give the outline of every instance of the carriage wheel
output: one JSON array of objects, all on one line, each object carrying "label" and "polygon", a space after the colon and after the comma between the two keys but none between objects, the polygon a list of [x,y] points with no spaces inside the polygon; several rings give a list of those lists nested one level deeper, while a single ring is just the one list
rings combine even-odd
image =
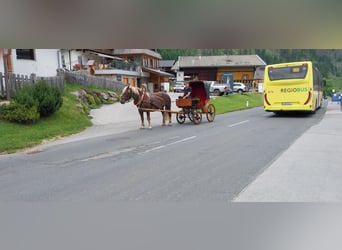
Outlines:
[{"label": "carriage wheel", "polygon": [[208,109],[206,115],[207,119],[209,122],[213,122],[215,118],[215,106],[213,104],[209,104],[208,107]]},{"label": "carriage wheel", "polygon": [[183,113],[177,113],[176,115],[176,119],[179,124],[183,124],[185,121],[185,114]]},{"label": "carriage wheel", "polygon": [[191,122],[195,122],[193,120],[194,115],[196,111],[195,110],[191,108],[192,109],[188,109],[187,111],[188,117]]},{"label": "carriage wheel", "polygon": [[202,119],[202,113],[200,112],[194,112],[192,118],[192,122],[197,125],[201,123]]},{"label": "carriage wheel", "polygon": [[194,122],[193,117],[194,117],[194,113],[190,113],[189,112],[188,117],[191,122]]}]

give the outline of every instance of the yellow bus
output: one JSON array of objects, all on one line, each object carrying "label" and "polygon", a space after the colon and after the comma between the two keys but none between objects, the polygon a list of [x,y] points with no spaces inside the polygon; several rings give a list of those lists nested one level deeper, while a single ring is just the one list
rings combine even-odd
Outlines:
[{"label": "yellow bus", "polygon": [[323,99],[323,80],[321,74],[311,61],[305,61],[301,62],[293,62],[269,65],[266,65],[264,79],[264,111],[279,113],[286,111],[301,111],[314,112],[321,107]]}]

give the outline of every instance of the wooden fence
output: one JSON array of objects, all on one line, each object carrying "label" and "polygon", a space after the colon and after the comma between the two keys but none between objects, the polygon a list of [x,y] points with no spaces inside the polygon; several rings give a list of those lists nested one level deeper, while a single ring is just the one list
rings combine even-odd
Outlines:
[{"label": "wooden fence", "polygon": [[122,91],[124,87],[124,83],[109,78],[92,76],[73,72],[60,72],[57,76],[53,77],[38,77],[34,75],[29,76],[10,74],[4,74],[0,72],[0,96],[5,97],[10,100],[13,95],[15,91],[26,85],[33,85],[39,81],[44,80],[51,86],[55,86],[59,88],[63,93],[64,89],[64,84],[77,84],[85,86],[92,86],[102,88],[111,89],[117,91]]},{"label": "wooden fence", "polygon": [[122,91],[125,85],[121,82],[107,77],[98,77],[85,74],[83,74],[72,72],[64,72],[65,80],[67,84],[75,84],[75,83],[86,86],[93,86],[95,87],[109,89],[117,91]]},{"label": "wooden fence", "polygon": [[45,80],[50,86],[54,86],[59,88],[63,93],[64,89],[64,75],[60,75],[53,77],[38,77],[32,74],[31,76],[24,75],[8,74],[4,74],[0,72],[0,96],[4,97],[8,100],[10,100],[13,95],[15,91],[27,85],[31,86],[37,83],[41,80]]}]

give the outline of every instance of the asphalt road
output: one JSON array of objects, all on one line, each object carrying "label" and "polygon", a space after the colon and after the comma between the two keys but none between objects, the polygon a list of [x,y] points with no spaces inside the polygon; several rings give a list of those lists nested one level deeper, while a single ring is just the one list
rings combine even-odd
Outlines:
[{"label": "asphalt road", "polygon": [[23,201],[180,201],[214,201],[225,202],[233,200],[238,194],[273,162],[304,132],[322,119],[326,108],[322,108],[315,115],[275,116],[271,113],[265,113],[261,107],[247,110],[217,116],[212,124],[203,119],[201,125],[194,125],[188,120],[182,125],[175,123],[170,127],[157,125],[151,130],[143,130],[135,129],[130,131],[54,145],[39,151],[0,156],[0,200]]}]

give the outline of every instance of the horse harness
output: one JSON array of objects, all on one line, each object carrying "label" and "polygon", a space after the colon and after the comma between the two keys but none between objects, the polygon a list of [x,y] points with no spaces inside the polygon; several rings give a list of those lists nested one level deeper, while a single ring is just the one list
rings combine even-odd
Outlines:
[{"label": "horse harness", "polygon": [[137,108],[141,109],[144,103],[146,104],[150,104],[152,109],[152,106],[158,109],[160,108],[155,104],[155,100],[156,98],[154,94],[150,94],[144,91],[143,90],[143,94],[139,97],[138,101],[134,103],[137,107]]}]

